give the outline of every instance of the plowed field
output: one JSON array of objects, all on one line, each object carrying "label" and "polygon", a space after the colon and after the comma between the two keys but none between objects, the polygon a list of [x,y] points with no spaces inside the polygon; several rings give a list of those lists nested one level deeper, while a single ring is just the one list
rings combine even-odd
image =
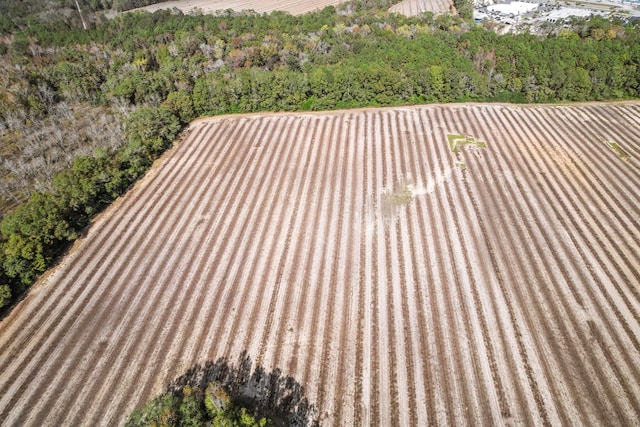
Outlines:
[{"label": "plowed field", "polygon": [[446,13],[450,11],[454,6],[453,0],[405,0],[393,6],[389,9],[390,11],[402,14],[406,16],[416,16],[426,12],[431,12],[435,14]]},{"label": "plowed field", "polygon": [[273,11],[285,11],[297,15],[306,13],[329,6],[336,6],[346,0],[171,0],[164,2],[140,8],[142,10],[153,12],[160,9],[171,9],[176,8],[185,13],[198,9],[205,13],[209,13],[231,9],[235,11],[251,10],[260,13],[269,13]]},{"label": "plowed field", "polygon": [[637,425],[640,398],[640,102],[570,106],[438,105],[311,114],[300,113],[217,117],[194,122],[186,138],[147,177],[96,222],[76,249],[0,323],[0,419],[3,425],[114,425],[194,364],[227,356],[233,360],[243,351],[268,370],[276,368],[300,381],[324,425]]}]

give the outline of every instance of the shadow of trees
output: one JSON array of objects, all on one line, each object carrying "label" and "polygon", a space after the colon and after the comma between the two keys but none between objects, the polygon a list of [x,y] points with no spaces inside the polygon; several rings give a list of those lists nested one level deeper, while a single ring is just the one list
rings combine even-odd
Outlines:
[{"label": "shadow of trees", "polygon": [[303,386],[292,377],[283,375],[282,371],[277,368],[268,372],[261,366],[255,366],[246,351],[243,351],[235,364],[230,362],[228,358],[221,358],[214,362],[208,361],[203,365],[197,364],[183,375],[171,382],[168,388],[168,392],[177,395],[181,394],[185,386],[204,388],[213,381],[222,385],[234,403],[251,410],[260,417],[266,417],[272,420],[275,426],[319,426],[315,407],[305,398]]}]

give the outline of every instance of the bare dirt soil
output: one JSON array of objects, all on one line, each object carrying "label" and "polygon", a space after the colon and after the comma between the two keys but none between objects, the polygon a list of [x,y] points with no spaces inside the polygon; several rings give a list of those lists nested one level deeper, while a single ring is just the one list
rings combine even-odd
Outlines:
[{"label": "bare dirt soil", "polygon": [[172,0],[140,8],[140,10],[146,10],[152,12],[161,9],[171,9],[176,8],[187,14],[195,10],[199,10],[205,13],[211,13],[230,9],[236,11],[252,10],[258,13],[269,13],[276,10],[289,12],[294,15],[304,14],[328,6],[336,6],[346,0]]},{"label": "bare dirt soil", "polygon": [[453,0],[403,0],[403,1],[391,7],[389,10],[407,16],[416,16],[426,12],[431,12],[435,14],[447,13],[454,9],[454,5]]},{"label": "bare dirt soil", "polygon": [[257,364],[299,380],[324,425],[637,425],[640,405],[640,102],[570,106],[440,105],[320,113],[272,114],[217,117],[194,122],[186,138],[140,183],[93,225],[84,241],[0,324],[0,424],[5,425],[121,425],[130,411],[164,390],[169,382],[196,364],[224,357],[234,360],[244,351]]}]

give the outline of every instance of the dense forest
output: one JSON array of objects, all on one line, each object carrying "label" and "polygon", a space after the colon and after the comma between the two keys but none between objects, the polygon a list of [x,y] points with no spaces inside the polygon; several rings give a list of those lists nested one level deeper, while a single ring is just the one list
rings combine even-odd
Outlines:
[{"label": "dense forest", "polygon": [[93,216],[126,191],[174,141],[187,124],[197,116],[258,111],[316,110],[438,102],[489,101],[522,102],[548,102],[625,99],[638,97],[640,81],[640,26],[597,18],[571,21],[564,27],[550,27],[547,35],[516,34],[500,35],[454,15],[408,17],[385,12],[391,1],[355,1],[298,17],[281,12],[260,15],[227,11],[214,15],[184,15],[177,10],[152,13],[130,12],[107,18],[105,12],[116,7],[124,9],[133,2],[102,0],[80,1],[84,16],[80,18],[73,1],[49,0],[61,8],[33,8],[37,2],[6,1],[0,12],[0,212],[4,214],[0,228],[0,307],[13,303],[69,246],[90,222]]}]

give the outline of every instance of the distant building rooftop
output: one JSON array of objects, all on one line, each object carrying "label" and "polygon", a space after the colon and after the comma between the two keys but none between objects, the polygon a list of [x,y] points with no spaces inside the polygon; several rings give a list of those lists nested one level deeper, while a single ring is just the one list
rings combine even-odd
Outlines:
[{"label": "distant building rooftop", "polygon": [[498,13],[506,15],[519,15],[527,13],[532,11],[538,8],[539,4],[535,3],[531,3],[518,1],[513,1],[509,3],[501,3],[487,6],[487,10]]},{"label": "distant building rooftop", "polygon": [[574,8],[560,8],[562,9],[553,10],[546,15],[546,21],[553,22],[571,17],[588,17],[597,13],[593,10]]},{"label": "distant building rooftop", "polygon": [[482,22],[482,20],[490,18],[489,17],[487,14],[477,10],[474,10],[473,15],[474,19],[476,23]]}]

